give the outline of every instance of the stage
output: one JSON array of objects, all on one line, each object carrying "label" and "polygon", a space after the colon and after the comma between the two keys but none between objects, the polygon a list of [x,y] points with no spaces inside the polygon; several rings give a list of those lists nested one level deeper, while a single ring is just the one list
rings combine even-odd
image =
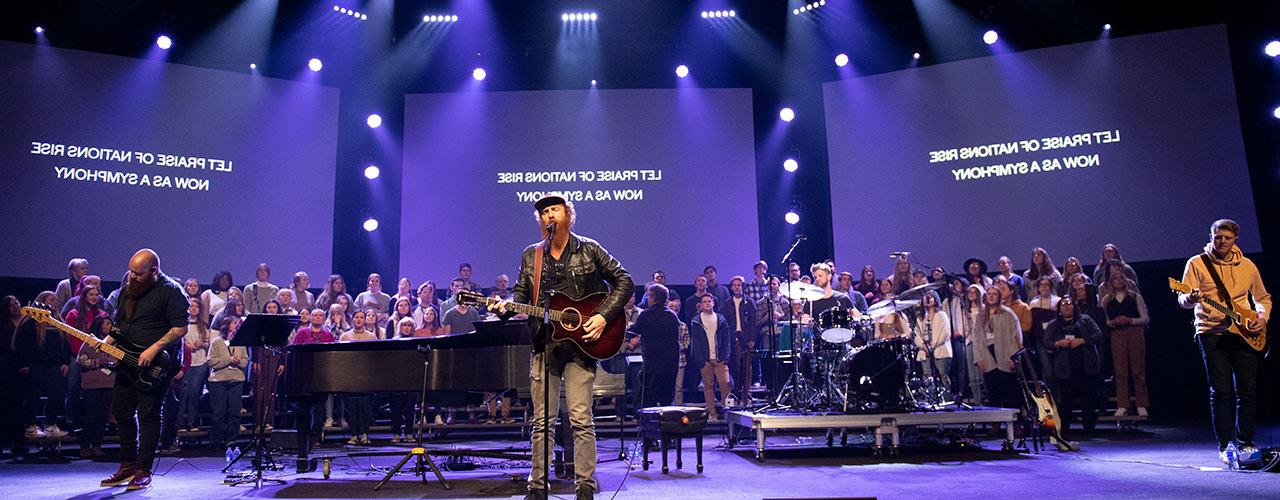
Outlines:
[{"label": "stage", "polygon": [[[846,497],[915,498],[942,493],[949,498],[1026,498],[1028,494],[1080,498],[1128,496],[1127,492],[1140,492],[1148,498],[1273,498],[1277,489],[1276,475],[1223,472],[1214,452],[1210,433],[1204,424],[1185,426],[1148,426],[1145,432],[1117,434],[1112,428],[1100,428],[1090,436],[1072,436],[1081,443],[1082,452],[1010,453],[999,451],[1004,435],[980,434],[980,448],[956,449],[929,442],[906,432],[900,457],[873,457],[869,434],[850,434],[850,446],[826,448],[822,433],[767,433],[768,461],[758,463],[750,446],[727,451],[726,426],[715,426],[706,438],[705,473],[694,473],[692,441],[685,439],[686,468],[663,475],[656,466],[641,472],[638,457],[629,475],[625,462],[600,463],[597,474],[602,489],[597,498],[648,499],[708,496],[719,498],[823,498]],[[400,475],[377,493],[372,489],[384,473],[369,467],[376,464],[383,471],[395,463],[396,457],[339,459],[329,480],[322,479],[321,473],[294,474],[291,467],[268,475],[287,482],[258,490],[220,485],[223,457],[182,455],[161,458],[153,487],[135,496],[155,498],[520,498],[527,464],[507,463],[511,467],[444,472],[453,489],[447,492],[432,477],[426,485],[413,476]],[[15,463],[7,458],[0,462],[0,482],[8,493],[21,492],[22,498],[107,498],[123,493],[123,488],[97,488],[97,482],[116,468],[114,462],[77,460],[69,463]],[[527,442],[512,436],[508,439],[443,442],[430,446],[484,448],[527,447]],[[617,438],[600,438],[600,460],[618,455]],[[562,497],[573,495],[571,482],[555,481],[553,491]],[[1259,429],[1262,437],[1276,428]]]}]

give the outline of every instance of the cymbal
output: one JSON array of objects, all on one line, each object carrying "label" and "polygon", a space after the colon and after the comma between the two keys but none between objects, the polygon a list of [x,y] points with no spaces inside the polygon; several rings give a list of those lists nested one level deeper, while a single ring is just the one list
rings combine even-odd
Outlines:
[{"label": "cymbal", "polygon": [[806,284],[802,282],[793,282],[782,285],[779,290],[780,294],[792,300],[817,300],[822,298],[824,294],[824,289],[810,284]]},{"label": "cymbal", "polygon": [[876,303],[869,307],[866,315],[876,319],[917,306],[921,301],[917,299],[911,299],[905,300],[896,298]]},{"label": "cymbal", "polygon": [[933,282],[920,285],[907,289],[897,296],[900,300],[916,300],[923,299],[924,295],[929,291],[935,291],[943,288],[947,285],[945,281],[940,280]]}]

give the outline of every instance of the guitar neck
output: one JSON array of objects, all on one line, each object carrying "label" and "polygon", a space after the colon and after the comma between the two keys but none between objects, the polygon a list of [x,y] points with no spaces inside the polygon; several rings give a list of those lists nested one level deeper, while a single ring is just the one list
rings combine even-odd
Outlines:
[{"label": "guitar neck", "polygon": [[1240,318],[1239,313],[1217,301],[1207,297],[1202,297],[1201,301],[1223,313],[1235,323],[1240,323]]},{"label": "guitar neck", "polygon": [[46,324],[66,333],[82,341],[87,344],[99,349],[109,356],[118,360],[132,363],[136,363],[136,359],[131,359],[130,355],[118,347],[113,345],[107,344],[101,340],[91,335],[81,331],[65,323],[54,320],[49,320]]},{"label": "guitar neck", "polygon": [[[534,317],[541,317],[547,314],[548,309],[542,307],[525,304],[511,302],[507,304],[507,308],[512,310],[518,313],[522,313]],[[561,311],[551,310],[549,316],[552,321],[560,321],[562,313]],[[487,305],[497,305],[501,301],[490,299],[486,299]]]}]

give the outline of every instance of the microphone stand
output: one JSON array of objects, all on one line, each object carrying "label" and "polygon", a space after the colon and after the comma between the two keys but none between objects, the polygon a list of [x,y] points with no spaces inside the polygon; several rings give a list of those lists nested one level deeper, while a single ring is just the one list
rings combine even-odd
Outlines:
[{"label": "microphone stand", "polygon": [[[541,365],[543,385],[543,394],[542,415],[543,427],[542,431],[544,444],[543,453],[543,465],[544,469],[543,484],[543,491],[550,496],[551,454],[552,438],[550,416],[549,418],[550,387],[548,358],[551,346],[551,336],[549,330],[551,327],[549,300],[543,304],[544,312],[540,329],[543,331]],[[552,258],[551,249],[556,225],[553,223],[548,225],[544,248],[544,267]],[[542,280],[546,283],[555,283],[554,277],[549,275],[543,275]],[[545,287],[545,293],[548,297],[555,292]],[[541,301],[542,297],[534,297],[534,301]],[[554,264],[550,268],[555,269]]]}]

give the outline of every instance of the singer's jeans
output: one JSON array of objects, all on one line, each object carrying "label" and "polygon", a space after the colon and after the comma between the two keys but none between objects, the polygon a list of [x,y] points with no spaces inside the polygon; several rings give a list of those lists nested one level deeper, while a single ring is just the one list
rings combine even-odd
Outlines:
[{"label": "singer's jeans", "polygon": [[[596,361],[584,355],[568,342],[552,342],[547,357],[548,380],[552,383],[546,415],[553,422],[557,418],[561,379],[565,389],[565,397],[574,439],[574,467],[576,488],[590,487],[593,492],[599,488],[594,475],[597,457],[592,408],[592,389],[595,376]],[[542,489],[548,471],[545,455],[548,419],[544,419],[543,353],[533,354],[531,365],[531,398],[533,402],[532,456],[532,469],[528,479],[529,490]]]}]

